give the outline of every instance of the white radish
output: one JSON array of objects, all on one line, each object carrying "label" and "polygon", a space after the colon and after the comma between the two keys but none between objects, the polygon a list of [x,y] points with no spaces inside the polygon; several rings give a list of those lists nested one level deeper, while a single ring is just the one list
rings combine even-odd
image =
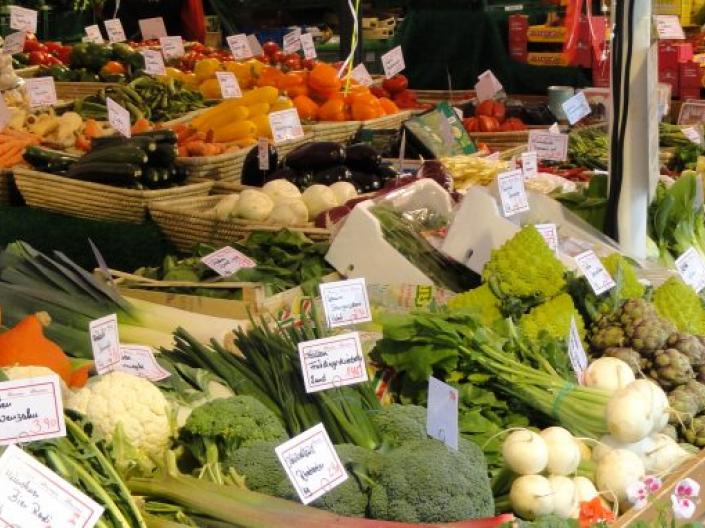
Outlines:
[{"label": "white radish", "polygon": [[627,487],[644,477],[646,471],[643,463],[640,457],[631,451],[623,449],[616,449],[605,455],[599,463],[596,470],[596,479],[598,491],[607,493],[608,498],[614,496],[619,502],[623,502],[627,498],[626,491]]},{"label": "white radish", "polygon": [[339,205],[344,205],[348,201],[356,197],[358,193],[354,185],[349,182],[340,181],[332,184],[330,188],[336,196],[337,201]]},{"label": "white radish", "polygon": [[214,213],[217,220],[226,221],[232,217],[236,209],[239,199],[239,194],[230,194],[221,199],[217,204],[214,209]]},{"label": "white radish", "polygon": [[670,437],[664,434],[657,433],[648,437],[652,442],[652,448],[645,453],[644,460],[646,472],[660,475],[669,473],[686,460],[693,456],[680,446]]},{"label": "white radish", "polygon": [[520,475],[528,475],[540,473],[546,468],[548,461],[548,448],[541,436],[527,429],[523,429],[512,432],[505,440],[502,449],[502,453],[505,463],[511,471]]},{"label": "white radish", "polygon": [[661,430],[668,424],[669,414],[668,415],[669,405],[668,398],[666,394],[660,386],[652,381],[645,379],[639,379],[630,384],[627,388],[640,393],[645,400],[650,405],[651,419],[654,424],[652,432],[657,432]]},{"label": "white radish", "polygon": [[608,391],[612,393],[632,383],[635,379],[634,373],[627,363],[617,358],[604,356],[594,361],[586,368],[584,379],[585,386],[599,388]]},{"label": "white radish", "polygon": [[600,443],[593,448],[592,459],[598,463],[606,454],[615,449],[626,449],[638,455],[643,459],[647,451],[651,449],[653,445],[653,441],[651,437],[647,437],[637,442],[631,443],[623,443],[609,435],[605,435],[600,439]]},{"label": "white radish", "polygon": [[652,431],[654,426],[651,402],[646,399],[639,390],[633,390],[630,385],[616,391],[607,403],[605,414],[608,429],[611,435],[618,441],[624,443],[632,443],[637,442],[648,436]]},{"label": "white radish", "polygon": [[553,513],[562,518],[569,518],[578,504],[575,497],[575,485],[572,479],[559,475],[552,475],[548,477],[553,493],[554,508]]},{"label": "white radish", "polygon": [[580,503],[590,501],[599,495],[592,481],[587,478],[582,476],[578,476],[573,479],[575,494],[575,499],[576,505],[571,513],[570,517],[575,519],[579,518],[580,510]]},{"label": "white radish", "polygon": [[268,182],[262,187],[262,191],[271,198],[275,205],[283,201],[295,199],[301,199],[302,194],[294,184],[284,179],[277,179]]},{"label": "white radish", "polygon": [[513,511],[524,519],[531,520],[541,516],[550,515],[554,510],[554,501],[553,490],[548,479],[540,475],[524,475],[517,478],[512,485],[509,496]]},{"label": "white radish", "polygon": [[548,450],[548,456],[547,469],[550,474],[555,475],[568,475],[574,473],[577,469],[580,463],[581,457],[581,452],[576,440],[570,432],[561,427],[551,427],[542,431],[540,435],[546,443]]}]

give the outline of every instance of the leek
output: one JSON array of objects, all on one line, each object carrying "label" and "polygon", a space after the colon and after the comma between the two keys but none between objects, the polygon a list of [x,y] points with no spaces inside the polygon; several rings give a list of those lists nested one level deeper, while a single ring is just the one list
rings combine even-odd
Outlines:
[{"label": "leek", "polygon": [[8,326],[14,325],[27,316],[40,311],[49,312],[53,322],[46,330],[46,336],[61,346],[70,356],[92,358],[91,344],[88,335],[89,322],[114,313],[117,315],[121,342],[145,345],[158,349],[173,345],[172,331],[180,327],[184,328],[199,341],[208,342],[213,339],[222,344],[238,322],[227,319],[197,314],[141,300],[122,297],[117,290],[103,283],[60,252],[54,252],[53,258],[35,250],[25,242],[15,242],[0,253],[0,305],[2,309],[3,323]]}]

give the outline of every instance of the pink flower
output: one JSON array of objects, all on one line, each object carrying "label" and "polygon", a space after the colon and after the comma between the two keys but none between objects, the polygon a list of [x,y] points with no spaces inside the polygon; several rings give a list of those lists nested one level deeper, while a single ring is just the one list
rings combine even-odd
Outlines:
[{"label": "pink flower", "polygon": [[639,480],[632,483],[626,489],[627,500],[632,504],[635,509],[643,509],[648,503],[649,489],[643,481]]},{"label": "pink flower", "polygon": [[687,497],[680,497],[675,494],[671,495],[672,508],[675,518],[680,519],[688,519],[692,517],[695,512],[696,506],[694,501]]},{"label": "pink flower", "polygon": [[699,494],[700,490],[700,486],[698,482],[690,478],[685,478],[679,482],[676,486],[674,491],[676,496],[681,497],[696,498]]},{"label": "pink flower", "polygon": [[655,493],[662,487],[663,483],[661,479],[657,476],[653,475],[648,475],[644,477],[643,481],[645,485],[651,493]]}]

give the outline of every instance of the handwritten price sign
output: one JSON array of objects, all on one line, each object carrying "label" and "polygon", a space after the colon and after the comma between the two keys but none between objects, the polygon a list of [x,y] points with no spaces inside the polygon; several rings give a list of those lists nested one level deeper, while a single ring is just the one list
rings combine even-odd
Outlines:
[{"label": "handwritten price sign", "polygon": [[352,325],[372,320],[365,280],[364,278],[320,284],[320,292],[328,326],[331,328]]},{"label": "handwritten price sign", "polygon": [[337,336],[299,343],[298,347],[306,391],[310,393],[337,387],[368,381],[367,371],[358,332],[354,332]]},{"label": "handwritten price sign", "polygon": [[23,443],[51,438],[62,437],[66,435],[60,384],[58,375],[47,376],[4,382],[0,383],[0,445]]}]

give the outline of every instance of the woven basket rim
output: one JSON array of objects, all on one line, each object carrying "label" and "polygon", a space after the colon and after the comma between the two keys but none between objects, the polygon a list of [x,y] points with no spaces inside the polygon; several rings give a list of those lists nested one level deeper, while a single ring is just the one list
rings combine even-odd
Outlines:
[{"label": "woven basket rim", "polygon": [[240,157],[245,157],[249,151],[246,147],[241,147],[239,149],[213,156],[182,157],[177,157],[177,162],[184,165],[194,165],[198,166],[214,164],[222,164],[222,163],[238,159]]}]

